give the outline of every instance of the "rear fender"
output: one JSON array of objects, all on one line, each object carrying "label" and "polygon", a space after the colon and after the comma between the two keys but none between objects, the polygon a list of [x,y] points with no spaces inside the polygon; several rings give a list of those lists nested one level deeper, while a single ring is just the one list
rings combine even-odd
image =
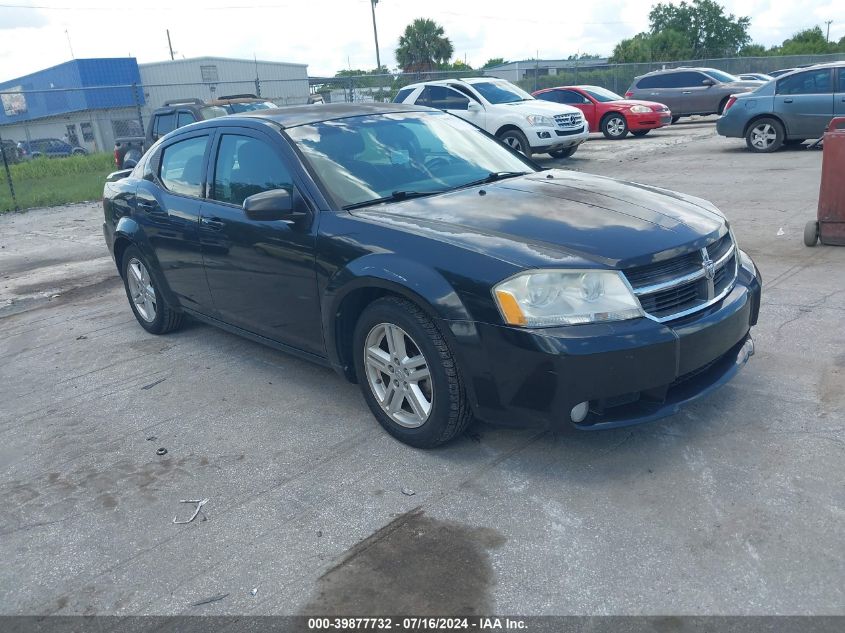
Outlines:
[{"label": "rear fender", "polygon": [[173,306],[178,306],[179,302],[167,283],[161,271],[160,264],[150,243],[141,226],[131,216],[124,216],[119,219],[114,231],[114,244],[113,253],[118,272],[122,277],[122,253],[131,245],[139,249],[149,265],[151,274],[156,282],[156,286],[165,297],[169,304]]}]

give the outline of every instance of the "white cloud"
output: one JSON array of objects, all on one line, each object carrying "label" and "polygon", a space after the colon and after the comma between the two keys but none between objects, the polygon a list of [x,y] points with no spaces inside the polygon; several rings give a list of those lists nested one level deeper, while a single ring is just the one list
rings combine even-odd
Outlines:
[{"label": "white cloud", "polygon": [[[137,2],[119,3],[112,0],[38,0],[53,9],[0,8],[0,80],[5,80],[71,59],[66,28],[76,57],[116,57],[133,55],[141,62],[164,60],[169,56],[165,29],[170,28],[174,48],[181,58],[207,55],[251,58],[308,63],[311,75],[330,74],[344,68],[374,68],[375,57],[369,0],[281,0],[186,0],[169,6],[162,0],[151,0],[146,7]],[[421,3],[404,0],[380,0],[376,8],[382,63],[393,67],[396,42],[404,27],[416,17],[430,17],[442,25],[454,43],[456,56],[478,67],[491,57],[521,59],[533,57],[558,58],[579,52],[609,54],[617,41],[645,29],[652,0],[610,0],[600,3],[533,0],[528,4],[499,0],[427,0]],[[778,43],[796,31],[841,17],[840,0],[808,0],[799,4],[778,0],[727,0],[727,12],[751,16],[753,40],[769,45]],[[831,39],[845,36],[845,21],[832,25]],[[23,4],[25,0],[10,0],[10,4]]]}]

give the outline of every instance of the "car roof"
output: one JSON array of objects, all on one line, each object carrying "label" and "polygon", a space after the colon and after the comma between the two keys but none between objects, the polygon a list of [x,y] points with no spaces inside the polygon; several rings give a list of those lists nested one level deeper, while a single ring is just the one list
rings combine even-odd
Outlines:
[{"label": "car roof", "polygon": [[335,104],[316,104],[269,109],[211,119],[202,123],[213,125],[224,125],[231,124],[238,119],[260,119],[272,121],[283,128],[287,128],[327,121],[359,116],[407,112],[441,112],[435,109],[421,106],[392,103],[339,103]]},{"label": "car roof", "polygon": [[421,86],[430,85],[447,85],[457,83],[465,83],[471,85],[477,83],[492,82],[496,81],[510,83],[506,80],[500,78],[494,77],[480,76],[482,77],[455,78],[431,80],[413,83],[403,87],[403,89],[414,89]]}]

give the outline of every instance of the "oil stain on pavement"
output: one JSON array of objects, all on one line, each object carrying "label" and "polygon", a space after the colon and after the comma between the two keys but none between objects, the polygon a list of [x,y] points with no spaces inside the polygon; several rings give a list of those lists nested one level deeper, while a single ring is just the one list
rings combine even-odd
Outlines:
[{"label": "oil stain on pavement", "polygon": [[315,594],[301,612],[305,615],[391,615],[412,613],[419,615],[471,615],[493,613],[495,609],[490,590],[495,583],[495,576],[489,558],[489,550],[500,546],[506,541],[497,531],[442,521],[426,516],[421,509],[415,509],[399,517],[349,550],[340,562],[320,577]]}]

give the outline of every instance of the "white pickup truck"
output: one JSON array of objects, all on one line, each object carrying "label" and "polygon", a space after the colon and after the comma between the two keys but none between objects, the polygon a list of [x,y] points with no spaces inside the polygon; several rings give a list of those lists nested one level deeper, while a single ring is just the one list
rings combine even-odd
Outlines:
[{"label": "white pickup truck", "polygon": [[582,112],[571,106],[539,100],[508,81],[489,77],[440,80],[417,83],[401,88],[393,102],[428,106],[441,109],[472,123],[497,137],[511,147],[529,156],[533,153],[548,153],[554,157],[561,158],[572,156],[580,144],[588,138],[589,130]]}]

